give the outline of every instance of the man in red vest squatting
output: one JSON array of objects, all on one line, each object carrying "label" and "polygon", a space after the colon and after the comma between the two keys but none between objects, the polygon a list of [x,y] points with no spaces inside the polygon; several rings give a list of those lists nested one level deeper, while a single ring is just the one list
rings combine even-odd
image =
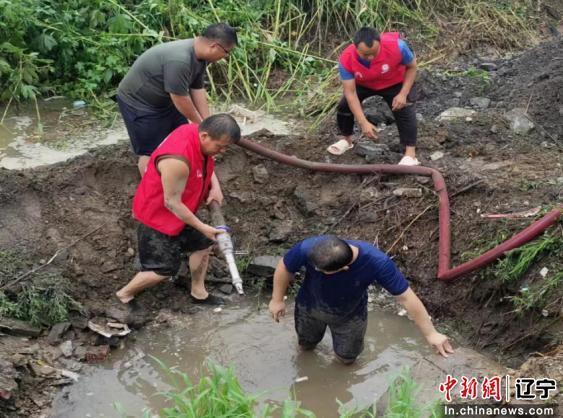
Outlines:
[{"label": "man in red vest squatting", "polygon": [[397,32],[380,33],[373,28],[363,27],[354,35],[354,42],[343,51],[339,59],[339,72],[343,87],[344,96],[337,106],[337,122],[342,138],[328,147],[327,151],[335,155],[340,155],[353,147],[353,135],[354,119],[358,122],[363,135],[373,139],[377,139],[377,128],[369,122],[363,112],[361,103],[367,98],[376,95],[381,96],[392,110],[398,127],[401,144],[405,146],[405,153],[399,164],[406,165],[419,165],[415,152],[417,136],[417,125],[415,109],[412,102],[415,94],[413,86],[416,74],[416,57]]},{"label": "man in red vest squatting", "polygon": [[208,293],[204,284],[209,258],[209,251],[218,234],[222,231],[202,222],[195,214],[202,203],[216,200],[222,204],[223,197],[219,183],[214,173],[214,156],[224,151],[230,144],[239,142],[240,136],[240,129],[237,123],[229,114],[216,114],[206,118],[199,124],[184,124],[173,131],[150,156],[146,171],[139,185],[133,200],[133,215],[139,222],[137,234],[141,271],[124,287],[115,294],[122,303],[128,303],[142,290],[151,287],[176,274],[184,254],[191,253],[189,260],[189,267],[191,275],[191,298],[194,303],[221,304],[223,300]]}]

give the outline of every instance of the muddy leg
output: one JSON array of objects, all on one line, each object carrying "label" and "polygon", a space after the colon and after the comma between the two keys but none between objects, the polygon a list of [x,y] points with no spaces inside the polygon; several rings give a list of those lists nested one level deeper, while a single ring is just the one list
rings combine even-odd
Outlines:
[{"label": "muddy leg", "polygon": [[162,276],[150,271],[137,273],[133,279],[124,287],[117,292],[116,291],[116,295],[122,303],[127,303],[131,301],[137,294],[143,290],[154,286],[162,281],[168,277]]},{"label": "muddy leg", "polygon": [[208,292],[206,291],[204,281],[206,276],[209,260],[210,249],[204,249],[192,253],[189,258],[189,267],[191,275],[191,295],[197,299],[206,299],[208,296]]}]

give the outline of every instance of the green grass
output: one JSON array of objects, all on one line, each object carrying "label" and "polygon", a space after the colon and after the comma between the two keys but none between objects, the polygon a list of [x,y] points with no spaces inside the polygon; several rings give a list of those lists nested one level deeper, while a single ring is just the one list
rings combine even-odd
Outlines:
[{"label": "green grass", "polygon": [[428,417],[437,418],[443,416],[443,412],[438,403],[423,405],[416,403],[416,397],[421,387],[415,382],[410,373],[408,368],[403,368],[398,376],[394,380],[390,387],[389,394],[389,400],[387,409],[384,414],[384,418],[419,418]]},{"label": "green grass", "polygon": [[[508,252],[495,263],[479,272],[480,280],[495,280],[497,290],[513,303],[517,313],[522,313],[532,310],[540,312],[546,307],[555,306],[563,300],[563,248],[563,236],[560,229],[549,231],[534,240]],[[512,234],[504,227],[491,242],[478,241],[480,249],[469,251],[462,254],[462,260],[472,259],[504,241]],[[545,278],[539,275],[539,270],[544,267],[548,269],[548,273]]]},{"label": "green grass", "polygon": [[0,317],[8,317],[27,321],[37,326],[50,326],[68,319],[70,310],[82,310],[81,305],[70,296],[68,286],[68,281],[59,275],[44,273],[35,276],[33,281],[25,283],[16,295],[0,291]]},{"label": "green grass", "polygon": [[[299,407],[299,403],[293,400],[288,399],[279,406],[264,405],[258,413],[260,395],[249,395],[243,390],[234,373],[232,368],[226,368],[211,361],[207,361],[207,374],[196,383],[192,382],[186,374],[174,369],[169,368],[157,359],[153,359],[166,371],[174,389],[160,393],[174,406],[162,408],[158,413],[161,418],[202,418],[269,417],[274,414],[282,418],[297,417],[315,417],[312,413]],[[116,408],[124,418],[127,414],[123,407],[116,403]],[[146,411],[143,417],[148,418],[153,416],[152,411]]]},{"label": "green grass", "polygon": [[[0,21],[0,102],[34,100],[43,94],[65,94],[73,98],[85,100],[102,115],[111,119],[115,106],[109,99],[136,57],[151,46],[164,41],[192,37],[214,22],[225,21],[238,28],[240,44],[227,60],[211,66],[208,72],[212,101],[222,104],[241,99],[254,107],[276,110],[285,104],[292,112],[315,117],[318,126],[333,108],[340,91],[335,64],[341,46],[348,42],[360,26],[372,25],[383,31],[397,30],[409,35],[409,41],[426,45],[431,52],[425,59],[434,61],[436,56],[445,56],[451,48],[461,50],[480,45],[494,45],[500,48],[518,48],[533,41],[539,7],[537,0],[493,1],[455,0],[365,0],[359,1],[323,0],[251,0],[140,0],[135,2],[121,0],[0,0],[3,17]],[[467,74],[484,79],[485,74]]]},{"label": "green grass", "polygon": [[550,304],[555,304],[558,300],[562,300],[563,295],[559,295],[557,300],[552,300],[552,296],[555,294],[556,290],[562,288],[563,280],[563,271],[559,271],[554,273],[548,274],[545,279],[528,287],[521,289],[520,294],[510,297],[518,313],[523,313],[532,309],[540,310],[545,308]]},{"label": "green grass", "polygon": [[29,264],[25,258],[21,256],[20,252],[14,251],[7,251],[0,251],[0,285],[3,285],[16,278],[22,272],[29,267]]},{"label": "green grass", "polygon": [[556,252],[560,254],[563,247],[563,239],[559,236],[555,236],[544,234],[539,238],[512,250],[505,255],[495,266],[493,271],[495,276],[499,278],[504,282],[510,282],[520,279],[530,266],[542,256]]},{"label": "green grass", "polygon": [[472,67],[466,70],[449,70],[444,72],[444,76],[445,75],[452,78],[457,77],[465,77],[473,79],[477,81],[481,86],[481,87],[485,88],[489,86],[491,82],[490,72]]},{"label": "green grass", "polygon": [[[156,411],[145,410],[143,418],[153,418],[155,411],[161,418],[256,418],[277,417],[282,418],[315,417],[314,413],[301,407],[299,401],[288,399],[276,405],[264,403],[260,404],[260,400],[265,394],[251,395],[243,390],[232,368],[227,368],[209,360],[206,365],[206,374],[197,382],[192,382],[188,375],[173,368],[169,368],[159,360],[152,357],[166,373],[173,389],[158,393],[167,399],[171,405]],[[386,418],[420,418],[430,416],[434,418],[442,417],[440,408],[435,404],[422,406],[415,403],[418,386],[412,378],[408,369],[404,368],[391,384],[388,408],[385,414]],[[375,406],[362,410],[346,408],[339,400],[339,418],[374,418],[376,414]],[[127,411],[116,401],[113,405],[123,418],[128,416]]]}]

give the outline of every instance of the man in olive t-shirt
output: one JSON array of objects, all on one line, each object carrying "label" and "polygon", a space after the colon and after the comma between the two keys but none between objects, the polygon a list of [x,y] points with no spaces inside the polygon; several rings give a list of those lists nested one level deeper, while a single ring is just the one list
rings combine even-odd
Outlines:
[{"label": "man in olive t-shirt", "polygon": [[217,23],[207,27],[201,35],[193,39],[173,41],[154,46],[138,57],[120,84],[118,90],[117,99],[134,151],[139,157],[138,166],[142,177],[151,152],[177,127],[188,122],[199,123],[210,114],[204,84],[204,76],[207,64],[225,58],[237,44],[236,30],[224,23]]}]

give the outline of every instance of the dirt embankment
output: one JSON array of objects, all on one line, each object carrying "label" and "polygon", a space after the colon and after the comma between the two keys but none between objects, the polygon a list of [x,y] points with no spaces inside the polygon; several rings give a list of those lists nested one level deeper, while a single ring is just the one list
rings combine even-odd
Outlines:
[{"label": "dirt embankment", "polygon": [[[519,316],[507,297],[523,285],[539,280],[539,270],[545,265],[562,267],[553,255],[534,264],[518,282],[507,286],[497,278],[475,273],[449,284],[435,280],[437,254],[437,202],[429,179],[409,176],[314,174],[280,165],[234,147],[219,159],[218,169],[227,201],[225,213],[239,248],[253,255],[279,254],[305,236],[327,232],[372,242],[391,254],[436,319],[477,348],[498,354],[501,360],[513,365],[526,354],[544,350],[561,342],[561,331],[554,326],[561,323],[561,286],[551,296],[554,302],[545,312],[531,310]],[[497,62],[498,70],[487,74],[486,79],[437,71],[422,73],[419,82],[422,92],[419,106],[419,157],[423,164],[437,168],[444,174],[451,199],[453,264],[461,263],[466,252],[480,252],[502,234],[511,235],[531,223],[530,218],[502,221],[483,218],[480,214],[520,211],[538,206],[551,207],[561,202],[563,121],[562,68],[553,51],[562,51],[563,42],[556,41],[534,49],[509,62]],[[66,248],[43,272],[54,271],[69,279],[71,295],[86,308],[88,317],[110,316],[116,304],[112,294],[135,274],[136,227],[130,215],[130,204],[138,179],[135,163],[126,146],[111,146],[56,166],[21,172],[0,171],[0,251],[17,251],[29,269],[46,262],[58,250]],[[66,360],[42,337],[28,341],[3,336],[0,340],[0,358],[11,365],[22,391],[1,407],[8,416],[33,416],[57,388],[30,363],[39,360],[63,367]],[[325,149],[332,139],[333,125],[320,134],[291,137],[256,135],[253,139],[282,152],[315,161],[328,160]],[[187,292],[169,283],[143,294],[139,300],[154,316],[162,306],[186,313],[191,309]],[[392,125],[380,132],[380,142],[387,145],[374,161],[394,163],[399,159],[397,129]],[[517,107],[525,108],[536,127],[524,134],[516,134],[502,115]],[[75,316],[70,336],[78,347],[91,347],[97,337],[82,330],[85,319]],[[472,115],[440,123],[435,116],[452,106],[475,110]],[[352,152],[330,161],[341,163],[363,163],[366,159]],[[397,197],[392,192],[401,187],[417,188],[416,197]],[[214,261],[210,275],[216,278],[226,277],[220,262]],[[369,112],[376,118],[378,103],[371,103]],[[3,283],[23,273],[24,269],[2,279]]]}]

